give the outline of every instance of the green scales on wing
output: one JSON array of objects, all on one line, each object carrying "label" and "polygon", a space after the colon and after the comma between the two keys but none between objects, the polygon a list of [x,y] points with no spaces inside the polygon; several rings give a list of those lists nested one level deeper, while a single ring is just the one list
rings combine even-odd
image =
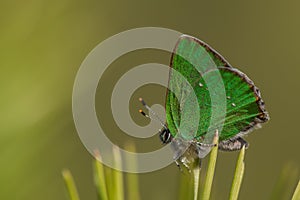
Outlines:
[{"label": "green scales on wing", "polygon": [[[203,142],[209,128],[218,129],[222,126],[221,133],[219,130],[219,141],[225,141],[232,138],[236,138],[249,132],[255,127],[268,120],[268,114],[264,108],[264,103],[261,98],[259,90],[249,78],[245,74],[234,68],[221,56],[214,50],[206,44],[195,38],[183,34],[180,38],[174,50],[171,60],[171,64],[172,70],[170,71],[169,84],[169,88],[173,88],[173,93],[168,89],[166,103],[166,121],[171,134],[174,138],[178,134],[184,137],[186,133],[186,127],[193,126],[192,118],[188,118],[190,114],[192,116],[197,106],[190,106],[186,99],[193,89],[196,96],[200,115],[196,130],[193,134],[193,138],[200,142]],[[190,85],[192,90],[186,90],[186,84],[174,74],[174,70],[180,73]],[[217,108],[222,102],[226,110]],[[220,103],[212,103],[213,96]],[[214,113],[214,118],[211,117]],[[223,88],[223,95],[221,94]],[[174,93],[177,93],[177,97]]]}]

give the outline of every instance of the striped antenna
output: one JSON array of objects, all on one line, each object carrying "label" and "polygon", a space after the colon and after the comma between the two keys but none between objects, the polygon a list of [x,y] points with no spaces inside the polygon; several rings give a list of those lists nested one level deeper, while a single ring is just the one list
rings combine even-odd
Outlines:
[{"label": "striped antenna", "polygon": [[166,129],[167,129],[166,125],[165,124],[158,116],[146,103],[142,98],[139,98],[139,100],[146,109],[151,113],[153,117],[151,117],[144,112],[143,110],[139,110],[140,113],[144,116],[152,120],[154,120],[158,122]]}]

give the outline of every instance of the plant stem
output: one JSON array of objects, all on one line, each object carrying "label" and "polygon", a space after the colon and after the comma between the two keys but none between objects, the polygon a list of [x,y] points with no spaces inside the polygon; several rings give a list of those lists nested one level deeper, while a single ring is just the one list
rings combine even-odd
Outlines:
[{"label": "plant stem", "polygon": [[291,163],[287,163],[283,168],[273,189],[270,199],[274,200],[289,199],[291,198],[292,188],[295,186],[292,184],[292,180],[296,177],[298,173],[296,167]]},{"label": "plant stem", "polygon": [[98,196],[100,200],[108,200],[107,188],[105,178],[104,171],[104,167],[101,161],[102,160],[99,152],[95,151],[95,155],[96,159],[94,162],[94,174],[95,182],[97,189],[98,192]]},{"label": "plant stem", "polygon": [[207,174],[205,179],[203,192],[200,199],[203,200],[209,200],[210,197],[212,184],[214,175],[216,162],[218,150],[218,132],[217,130],[213,140],[213,144],[216,144],[216,146],[212,148],[210,155],[209,161],[208,164]]},{"label": "plant stem", "polygon": [[66,169],[62,171],[62,174],[67,188],[70,199],[71,200],[79,200],[79,196],[77,190],[72,176],[69,170]]},{"label": "plant stem", "polygon": [[245,166],[244,161],[245,150],[245,146],[244,145],[240,152],[238,158],[236,166],[236,170],[235,172],[233,181],[230,193],[229,200],[237,200],[238,198],[239,193],[243,177],[244,173]]},{"label": "plant stem", "polygon": [[200,177],[200,172],[201,168],[198,166],[199,167],[194,167],[193,171],[194,177],[194,200],[197,200],[198,198],[199,185]]},{"label": "plant stem", "polygon": [[298,184],[292,198],[292,200],[300,200],[300,180],[299,180]]},{"label": "plant stem", "polygon": [[[114,184],[115,188],[114,193],[114,200],[123,200],[124,198],[124,192],[123,179],[123,175],[122,171],[120,171],[122,168],[122,159],[120,153],[119,147],[115,146],[113,148],[113,152],[115,168],[112,172],[114,179]],[[120,170],[117,170],[118,169]]]},{"label": "plant stem", "polygon": [[[139,185],[138,178],[137,174],[133,173],[127,173],[128,199],[138,200],[140,199],[139,190]],[[127,167],[131,169],[136,169],[137,171],[137,164],[136,157],[132,156],[126,158]],[[127,143],[126,147],[129,151],[134,152],[136,152],[135,146],[131,143]]]}]

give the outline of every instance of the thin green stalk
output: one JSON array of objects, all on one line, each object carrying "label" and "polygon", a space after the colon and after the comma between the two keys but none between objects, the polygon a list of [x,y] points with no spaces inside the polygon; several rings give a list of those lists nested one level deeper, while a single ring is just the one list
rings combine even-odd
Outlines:
[{"label": "thin green stalk", "polygon": [[70,199],[71,200],[79,200],[79,196],[76,188],[74,180],[69,170],[66,169],[62,171],[62,175],[64,179],[68,192]]},{"label": "thin green stalk", "polygon": [[197,200],[198,198],[199,185],[200,179],[200,172],[201,168],[198,166],[199,167],[194,167],[193,171],[194,179],[194,200]]},{"label": "thin green stalk", "polygon": [[94,174],[95,184],[97,188],[98,196],[100,200],[108,200],[107,188],[105,178],[104,171],[104,167],[101,161],[102,160],[99,152],[97,151],[95,151],[95,155],[96,159],[94,162]]},{"label": "thin green stalk", "polygon": [[[138,178],[137,174],[133,173],[127,173],[127,179],[128,199],[138,200],[140,199],[139,188]],[[136,157],[132,156],[126,158],[127,167],[131,169],[137,169],[137,164]],[[128,143],[126,146],[127,149],[132,152],[136,152],[135,146],[131,143]]]},{"label": "thin green stalk", "polygon": [[109,167],[104,167],[104,172],[105,180],[107,191],[108,199],[114,199],[114,195],[113,195],[115,191],[114,186],[113,173],[113,169],[112,169]]},{"label": "thin green stalk", "polygon": [[[112,173],[114,181],[114,194],[113,192],[114,198],[112,199],[117,200],[123,200],[124,198],[124,192],[123,179],[123,175],[122,171],[121,171],[114,169],[113,171],[112,169]],[[121,157],[119,148],[116,146],[114,146],[113,149],[114,162],[115,168],[122,170],[122,159]]]},{"label": "thin green stalk", "polygon": [[203,200],[209,200],[210,197],[212,184],[214,176],[216,162],[217,158],[218,148],[218,133],[217,131],[213,140],[213,144],[216,144],[216,146],[212,148],[211,152],[210,153],[210,157],[209,159],[207,172],[203,188],[203,192],[200,199]]},{"label": "thin green stalk", "polygon": [[298,175],[298,171],[296,167],[291,163],[287,163],[283,168],[273,189],[270,199],[274,200],[289,199],[291,198],[291,196],[293,185],[292,183]]},{"label": "thin green stalk", "polygon": [[237,200],[238,198],[239,193],[243,177],[245,168],[244,160],[245,152],[245,147],[244,145],[240,152],[238,158],[236,168],[232,185],[230,193],[229,200]]},{"label": "thin green stalk", "polygon": [[293,195],[292,200],[300,200],[300,181],[299,181],[295,191]]}]

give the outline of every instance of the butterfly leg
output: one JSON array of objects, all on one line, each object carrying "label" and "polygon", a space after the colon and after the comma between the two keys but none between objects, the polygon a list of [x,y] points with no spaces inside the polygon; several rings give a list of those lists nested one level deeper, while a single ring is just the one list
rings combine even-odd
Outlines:
[{"label": "butterfly leg", "polygon": [[240,137],[238,137],[236,138],[223,141],[222,140],[219,144],[219,149],[225,151],[233,151],[240,150],[244,145],[247,149],[249,145],[247,141],[246,141],[242,138]]},{"label": "butterfly leg", "polygon": [[183,157],[181,160],[182,164],[185,166],[189,173],[191,173],[191,169],[189,165],[190,165],[190,162],[185,158],[187,157]]},{"label": "butterfly leg", "polygon": [[209,144],[197,142],[197,145],[204,147],[213,147],[217,145],[215,144]]},{"label": "butterfly leg", "polygon": [[176,159],[175,162],[175,163],[181,172],[183,172],[183,171],[180,164]]},{"label": "butterfly leg", "polygon": [[[196,141],[197,146],[204,147],[215,147],[216,145],[217,144],[210,143],[210,144],[198,142],[196,138],[194,141],[195,143]],[[218,135],[218,130],[216,130],[215,133],[215,135]],[[204,138],[204,137],[202,136],[201,138],[203,142]]]}]

